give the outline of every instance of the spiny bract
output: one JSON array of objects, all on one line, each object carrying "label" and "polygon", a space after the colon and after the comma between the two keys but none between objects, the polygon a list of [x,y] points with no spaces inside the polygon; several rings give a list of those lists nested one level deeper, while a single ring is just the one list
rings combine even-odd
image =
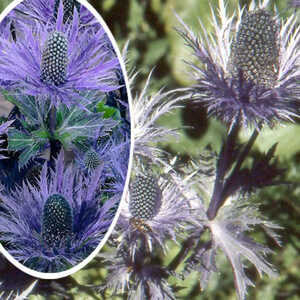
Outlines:
[{"label": "spiny bract", "polygon": [[43,209],[42,230],[42,236],[44,241],[50,246],[54,246],[71,237],[73,229],[73,214],[70,205],[66,199],[62,195],[58,194],[52,194],[46,201]]},{"label": "spiny bract", "polygon": [[67,60],[68,46],[68,42],[65,36],[61,32],[55,31],[51,33],[47,40],[42,54],[41,71],[41,80],[42,82],[58,86],[66,82],[67,63],[68,59]]},{"label": "spiny bract", "polygon": [[157,180],[154,176],[150,175],[144,176],[137,176],[131,185],[130,192],[130,198],[129,209],[133,217],[144,220],[151,220],[158,212],[160,208],[161,202],[161,192]]},{"label": "spiny bract", "polygon": [[278,25],[267,11],[262,9],[248,13],[246,12],[242,19],[237,32],[236,39],[232,47],[232,57],[233,73],[237,73],[236,76],[241,71],[243,76],[246,80],[251,81],[256,84],[268,87],[273,87],[277,79],[278,75],[279,54],[280,50],[279,43],[279,29]]},{"label": "spiny bract", "polygon": [[[80,9],[80,3],[74,0],[62,0],[64,9],[64,13],[63,22],[65,23],[69,20],[71,21],[73,17],[74,5],[79,13]],[[61,0],[57,0],[55,1],[54,10],[54,15],[55,19],[57,18],[59,6]]]}]

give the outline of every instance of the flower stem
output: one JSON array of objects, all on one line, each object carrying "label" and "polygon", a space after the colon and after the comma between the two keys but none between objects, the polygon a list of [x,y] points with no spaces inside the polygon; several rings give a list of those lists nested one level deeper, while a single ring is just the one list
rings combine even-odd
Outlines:
[{"label": "flower stem", "polygon": [[199,233],[199,231],[195,234],[192,235],[183,242],[180,250],[173,260],[169,263],[168,268],[170,270],[171,270],[175,271],[180,264],[185,258],[188,254],[188,253],[195,245],[195,243],[198,239],[198,243],[200,242],[200,238],[202,234],[205,230],[205,228],[203,228]]},{"label": "flower stem", "polygon": [[49,123],[51,136],[50,141],[50,162],[52,162],[57,156],[60,151],[61,147],[61,142],[54,138],[54,133],[56,125],[56,108],[54,107],[52,107],[49,114]]},{"label": "flower stem", "polygon": [[237,138],[240,127],[238,118],[232,127],[222,148],[218,160],[216,170],[216,176],[214,188],[207,212],[208,219],[211,220],[215,217],[220,206],[220,201],[223,189],[224,179],[226,172],[231,166],[233,162],[233,157],[232,155],[234,151]]},{"label": "flower stem", "polygon": [[[210,202],[209,207],[207,211],[207,215],[209,220],[213,220],[216,216],[219,209],[224,203],[227,197],[231,194],[232,190],[231,188],[234,186],[234,180],[238,174],[242,165],[250,151],[257,138],[259,134],[259,130],[256,128],[252,134],[246,145],[243,150],[239,155],[236,162],[235,166],[225,183],[224,184],[224,180],[226,169],[218,170],[220,167],[218,163],[217,169],[216,184],[215,182],[214,192]],[[224,164],[226,165],[226,161],[228,155],[227,150],[228,146],[233,142],[229,141],[232,139],[231,132],[228,137],[227,141],[220,154],[220,161],[225,160]],[[227,166],[231,165],[229,162]]]},{"label": "flower stem", "polygon": [[237,162],[233,170],[227,180],[224,186],[221,199],[221,203],[220,207],[223,205],[229,195],[230,195],[236,190],[236,186],[235,182],[241,167],[246,158],[255,142],[259,134],[259,130],[255,129],[243,150],[238,157]]},{"label": "flower stem", "polygon": [[246,158],[254,143],[259,134],[259,131],[256,129],[255,129],[251,137],[246,145],[244,149],[240,154],[238,158],[238,160],[232,173],[230,177],[234,176],[240,169],[240,168],[242,164]]}]

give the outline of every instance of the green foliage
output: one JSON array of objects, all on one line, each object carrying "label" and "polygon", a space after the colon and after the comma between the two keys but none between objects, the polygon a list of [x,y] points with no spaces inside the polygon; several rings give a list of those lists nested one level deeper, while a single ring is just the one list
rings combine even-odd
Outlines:
[{"label": "green foliage", "polygon": [[[68,107],[61,103],[57,108],[51,107],[49,101],[39,101],[31,96],[13,96],[4,90],[2,93],[5,99],[16,106],[23,117],[18,119],[22,128],[13,128],[8,131],[8,149],[14,151],[20,151],[19,162],[19,168],[23,167],[33,158],[44,151],[52,139],[58,141],[67,149],[74,147],[85,147],[87,139],[94,138],[97,133],[102,136],[108,135],[112,132],[113,128],[119,124],[119,111],[104,104],[100,101],[97,107],[99,112],[94,112],[94,104],[82,105],[82,107],[75,105]],[[87,95],[91,98],[95,95]]]},{"label": "green foliage", "polygon": [[87,110],[87,108],[85,112],[81,107],[75,106],[69,108],[61,104],[57,110],[56,115],[56,127],[53,134],[55,139],[60,141],[66,148],[69,148],[84,138],[93,138],[98,130],[101,134],[105,135],[110,133],[113,127],[114,127],[119,123],[110,118],[103,118],[103,113],[94,113]]},{"label": "green foliage", "polygon": [[49,101],[36,101],[35,97],[31,96],[20,96],[14,97],[6,91],[2,91],[2,94],[5,99],[6,100],[18,107],[19,112],[26,118],[26,122],[21,119],[20,120],[25,128],[29,130],[36,126],[40,127],[44,129],[47,128],[47,118],[50,112],[50,105]]},{"label": "green foliage", "polygon": [[8,134],[8,150],[15,151],[20,151],[21,153],[19,157],[19,169],[23,168],[29,161],[31,159],[36,156],[44,150],[49,141],[51,134],[47,124],[47,117],[50,111],[50,106],[47,101],[43,102],[36,101],[34,97],[30,96],[14,97],[4,90],[2,93],[5,99],[18,107],[19,112],[26,118],[20,118],[19,120],[21,124],[22,130],[14,128],[9,129]]},{"label": "green foliage", "polygon": [[29,133],[22,132],[16,129],[10,129],[8,133],[8,149],[14,151],[21,151],[19,158],[19,168],[23,168],[27,164],[31,158],[35,157],[48,143],[48,133],[42,129],[33,131]]},{"label": "green foliage", "polygon": [[112,118],[116,120],[119,119],[120,119],[120,113],[118,109],[107,105],[103,102],[105,101],[100,101],[97,105],[97,112],[103,113],[103,118],[106,119]]}]

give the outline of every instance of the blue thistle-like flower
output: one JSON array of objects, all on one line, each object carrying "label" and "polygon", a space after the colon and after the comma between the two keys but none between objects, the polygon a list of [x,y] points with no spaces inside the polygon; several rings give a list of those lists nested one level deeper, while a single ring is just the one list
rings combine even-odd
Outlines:
[{"label": "blue thistle-like flower", "polygon": [[105,179],[101,167],[95,170],[92,176],[85,176],[72,164],[64,168],[63,152],[61,152],[52,171],[45,162],[40,175],[37,179],[39,188],[34,187],[29,183],[23,183],[23,186],[8,194],[1,192],[1,206],[0,225],[1,239],[7,251],[17,260],[29,268],[42,272],[56,272],[63,271],[79,263],[91,253],[98,245],[107,231],[114,216],[113,208],[118,205],[120,198],[119,194],[112,196],[101,203],[101,191],[100,187]]},{"label": "blue thistle-like flower", "polygon": [[133,217],[142,220],[151,220],[158,212],[160,208],[161,204],[161,191],[158,185],[157,179],[154,176],[146,174],[146,176],[136,176],[131,185],[131,193],[130,197],[129,209]]},{"label": "blue thistle-like flower", "polygon": [[[81,146],[81,151],[76,151],[76,159],[78,163],[82,170],[87,171],[91,173],[101,165],[104,171],[109,177],[111,172],[111,160],[114,155],[116,155],[119,151],[119,155],[123,158],[121,154],[124,149],[122,148],[126,146],[126,150],[129,151],[130,145],[129,139],[126,143],[122,141],[127,139],[126,134],[120,142],[115,135],[111,135],[107,132],[101,132],[104,130],[101,128],[98,132],[94,132],[94,138],[89,140],[85,144]],[[128,164],[129,155],[124,161],[125,164]],[[118,127],[113,129],[118,131]],[[126,168],[126,174],[127,172],[127,166]]]},{"label": "blue thistle-like flower", "polygon": [[100,158],[98,153],[96,151],[92,150],[88,150],[84,155],[84,166],[89,170],[94,171],[98,167],[100,166],[102,162]]},{"label": "blue thistle-like flower", "polygon": [[45,44],[42,55],[41,68],[41,74],[40,78],[43,83],[52,84],[57,86],[66,83],[66,78],[67,60],[68,44],[67,39],[60,32],[54,31],[48,38]]},{"label": "blue thistle-like flower", "polygon": [[200,65],[194,62],[189,63],[193,72],[193,77],[196,83],[191,87],[186,89],[186,93],[197,102],[202,102],[207,106],[209,114],[213,115],[232,126],[236,120],[245,127],[253,125],[258,128],[264,123],[272,127],[278,121],[290,121],[299,116],[299,46],[300,34],[295,15],[290,16],[286,21],[280,20],[267,11],[268,0],[256,5],[253,0],[248,10],[239,8],[237,13],[231,16],[227,15],[226,6],[222,0],[219,3],[219,13],[218,17],[213,13],[212,19],[213,29],[212,34],[207,34],[204,26],[199,36],[195,35],[184,22],[179,19],[183,26],[178,32],[192,49]]},{"label": "blue thistle-like flower", "polygon": [[99,288],[100,292],[109,287],[113,292],[113,294],[127,293],[128,297],[127,299],[132,299],[170,300],[174,300],[176,299],[171,288],[168,283],[167,279],[169,275],[175,275],[165,267],[149,262],[149,257],[140,251],[137,251],[134,261],[128,254],[128,249],[124,248],[108,255],[104,253],[100,253],[99,256],[104,258],[104,263],[106,263],[109,274],[106,285]]},{"label": "blue thistle-like flower", "polygon": [[42,225],[42,238],[49,246],[53,246],[58,245],[66,240],[72,238],[73,226],[73,214],[72,209],[70,205],[66,199],[62,195],[56,194],[52,194],[46,201],[43,208]]},{"label": "blue thistle-like flower", "polygon": [[76,9],[80,17],[80,24],[86,26],[100,27],[98,22],[85,6],[81,4],[75,0],[23,0],[18,6],[15,10],[13,14],[15,18],[19,21],[28,23],[30,25],[34,25],[37,21],[45,25],[54,25],[57,19],[59,12],[59,7],[62,2],[63,8],[63,22],[65,23],[69,21],[72,21],[74,13],[74,9]]},{"label": "blue thistle-like flower", "polygon": [[[37,23],[32,27],[17,21],[16,25],[21,32],[18,36],[16,41],[10,41],[2,37],[0,41],[1,54],[0,59],[0,75],[2,87],[16,93],[35,96],[40,100],[49,99],[54,106],[62,102],[67,105],[74,104],[80,105],[78,99],[83,101],[90,102],[85,94],[89,91],[108,92],[119,88],[115,72],[119,67],[118,58],[110,51],[106,49],[107,38],[103,28],[88,28],[82,30],[78,13],[75,8],[72,22],[63,23],[63,6],[60,4],[55,27]],[[7,16],[13,18],[13,11]]]},{"label": "blue thistle-like flower", "polygon": [[159,176],[151,175],[149,169],[146,173],[140,170],[131,184],[116,227],[116,231],[122,233],[121,248],[123,244],[127,244],[131,255],[134,258],[136,250],[141,247],[140,242],[142,241],[143,245],[142,247],[151,252],[155,246],[160,246],[165,252],[165,240],[169,238],[176,241],[179,230],[185,228],[190,221],[190,207],[183,194],[185,187],[181,187],[179,182],[170,174],[163,174]]}]

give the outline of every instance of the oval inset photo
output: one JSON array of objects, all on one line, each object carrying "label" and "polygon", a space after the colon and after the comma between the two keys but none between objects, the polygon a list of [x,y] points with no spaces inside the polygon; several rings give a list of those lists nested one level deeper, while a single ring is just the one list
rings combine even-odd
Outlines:
[{"label": "oval inset photo", "polygon": [[0,26],[0,182],[0,235],[1,251],[9,261],[28,274],[41,278],[57,278],[69,275],[82,267],[95,256],[105,242],[116,220],[124,188],[127,184],[127,175],[130,153],[130,120],[127,81],[124,65],[115,41],[102,19],[86,1],[60,0],[26,0],[13,2],[2,15]]}]

